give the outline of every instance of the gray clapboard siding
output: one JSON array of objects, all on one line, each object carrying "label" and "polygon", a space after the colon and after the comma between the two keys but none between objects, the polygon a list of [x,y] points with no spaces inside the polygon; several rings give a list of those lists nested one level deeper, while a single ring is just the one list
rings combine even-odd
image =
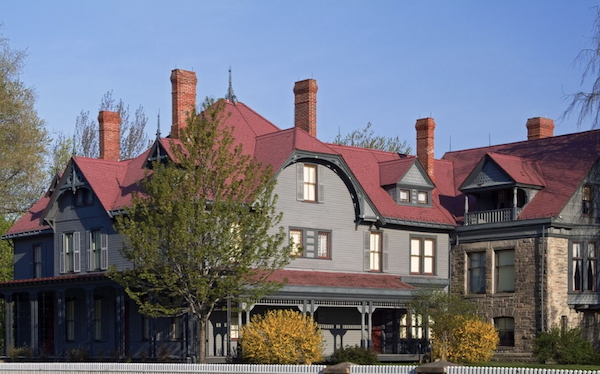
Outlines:
[{"label": "gray clapboard siding", "polygon": [[[336,173],[327,168],[323,168],[323,185],[325,197],[323,203],[311,203],[297,200],[297,171],[293,164],[280,172],[275,192],[278,196],[277,209],[283,212],[283,218],[281,224],[288,234],[290,227],[323,230],[331,231],[331,259],[297,258],[293,259],[287,268],[294,269],[351,272],[364,272],[364,251],[363,247],[364,233],[369,231],[369,226],[362,225],[357,228],[354,222],[355,218],[352,199],[346,186]],[[401,275],[409,275],[409,253],[410,235],[424,235],[414,231],[410,231],[385,228],[381,229],[387,239],[387,258],[388,262],[387,273]],[[436,273],[435,278],[448,278],[448,235],[424,233],[427,237],[436,237]]]}]

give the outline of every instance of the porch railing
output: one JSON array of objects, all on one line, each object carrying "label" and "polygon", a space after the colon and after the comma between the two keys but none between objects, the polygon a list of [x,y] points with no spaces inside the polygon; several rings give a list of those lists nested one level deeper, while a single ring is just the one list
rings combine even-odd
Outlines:
[{"label": "porch railing", "polygon": [[504,209],[500,209],[483,211],[471,212],[466,213],[465,222],[466,225],[493,223],[505,222],[507,221],[516,220],[524,208],[506,208]]}]

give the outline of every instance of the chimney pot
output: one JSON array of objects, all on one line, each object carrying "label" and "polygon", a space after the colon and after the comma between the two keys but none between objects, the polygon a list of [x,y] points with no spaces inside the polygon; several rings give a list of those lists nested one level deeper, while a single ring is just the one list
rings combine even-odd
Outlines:
[{"label": "chimney pot", "polygon": [[186,127],[188,115],[196,108],[196,88],[197,80],[195,72],[177,69],[172,71],[170,79],[172,84],[172,115],[173,119],[171,129],[170,137],[173,138],[178,139],[182,129]]},{"label": "chimney pot", "polygon": [[119,113],[110,111],[100,111],[98,116],[99,130],[99,136],[100,158],[105,160],[116,161],[120,160],[120,127],[121,119]]},{"label": "chimney pot", "polygon": [[318,88],[316,80],[312,79],[305,80],[296,82],[294,87],[295,103],[295,126],[305,131],[310,135],[316,138],[317,133],[316,120],[316,96]]},{"label": "chimney pot", "polygon": [[417,158],[424,168],[430,178],[435,184],[434,171],[434,136],[435,122],[433,118],[427,117],[428,118],[417,119],[415,127],[417,131]]},{"label": "chimney pot", "polygon": [[552,119],[541,117],[535,117],[527,120],[526,126],[528,130],[528,140],[533,140],[551,137],[553,137],[554,123]]}]

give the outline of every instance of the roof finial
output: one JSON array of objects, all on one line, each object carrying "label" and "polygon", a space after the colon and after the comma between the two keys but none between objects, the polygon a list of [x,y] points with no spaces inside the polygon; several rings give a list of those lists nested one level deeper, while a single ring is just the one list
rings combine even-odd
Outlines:
[{"label": "roof finial", "polygon": [[157,136],[157,140],[160,139],[161,135],[160,128],[160,108],[158,111],[157,127],[157,131],[156,136]]},{"label": "roof finial", "polygon": [[229,86],[228,91],[225,98],[226,99],[230,101],[235,105],[237,102],[237,98],[235,94],[234,93],[232,86],[232,80],[231,65],[229,68]]}]

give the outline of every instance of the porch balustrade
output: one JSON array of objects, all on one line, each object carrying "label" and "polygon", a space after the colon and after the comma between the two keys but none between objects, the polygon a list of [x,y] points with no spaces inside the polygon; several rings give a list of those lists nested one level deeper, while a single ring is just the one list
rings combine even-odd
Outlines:
[{"label": "porch balustrade", "polygon": [[490,223],[496,223],[509,221],[517,219],[521,212],[522,212],[523,208],[506,208],[504,209],[489,210],[485,211],[469,212],[466,213],[465,221],[465,225],[483,224]]}]

